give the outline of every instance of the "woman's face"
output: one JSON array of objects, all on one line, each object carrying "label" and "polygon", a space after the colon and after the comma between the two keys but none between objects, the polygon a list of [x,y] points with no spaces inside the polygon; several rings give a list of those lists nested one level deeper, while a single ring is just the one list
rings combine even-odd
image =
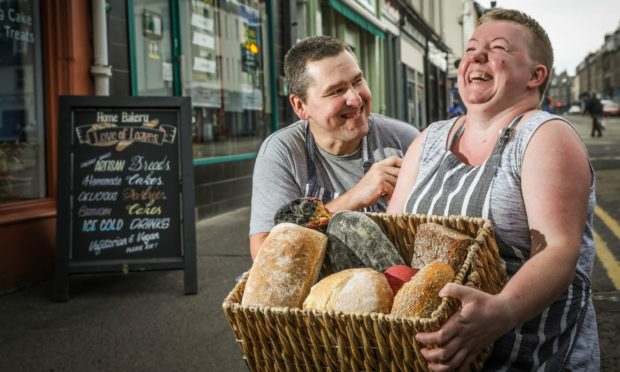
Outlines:
[{"label": "woman's face", "polygon": [[493,109],[501,110],[517,103],[527,94],[531,94],[531,89],[538,89],[531,84],[534,73],[539,65],[534,63],[529,53],[528,42],[530,35],[525,27],[517,23],[509,21],[490,21],[478,26],[467,44],[465,54],[458,68],[458,86],[460,95],[469,110],[483,104],[486,110]]}]

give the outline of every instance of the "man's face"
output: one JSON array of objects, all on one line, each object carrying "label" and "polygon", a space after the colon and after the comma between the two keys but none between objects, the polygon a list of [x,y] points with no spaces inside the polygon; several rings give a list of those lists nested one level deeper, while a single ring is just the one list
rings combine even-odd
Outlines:
[{"label": "man's face", "polygon": [[360,68],[352,55],[345,51],[336,56],[330,57],[317,61],[309,62],[306,67],[307,73],[311,80],[304,103],[296,97],[291,97],[291,102],[296,113],[300,118],[308,120],[312,126],[313,134],[330,143],[337,142],[357,146],[359,142],[368,132],[368,120],[371,109],[371,94]]},{"label": "man's face", "polygon": [[466,52],[459,66],[458,75],[458,82],[459,92],[469,110],[476,105],[487,105],[491,108],[502,109],[520,101],[524,95],[530,95],[533,88],[538,89],[532,79],[539,64],[534,63],[530,55],[527,42],[530,36],[526,28],[519,24],[509,21],[490,21],[479,26],[474,32],[466,47]]}]

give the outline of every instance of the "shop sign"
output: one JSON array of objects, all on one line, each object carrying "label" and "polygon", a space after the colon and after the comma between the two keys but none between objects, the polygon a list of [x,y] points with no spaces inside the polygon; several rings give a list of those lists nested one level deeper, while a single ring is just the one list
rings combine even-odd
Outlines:
[{"label": "shop sign", "polygon": [[186,97],[71,97],[65,96],[60,98],[58,176],[58,197],[57,242],[54,299],[67,301],[69,294],[69,274],[92,272],[124,272],[154,269],[185,269],[185,294],[197,293],[193,176],[191,132],[191,100]]}]

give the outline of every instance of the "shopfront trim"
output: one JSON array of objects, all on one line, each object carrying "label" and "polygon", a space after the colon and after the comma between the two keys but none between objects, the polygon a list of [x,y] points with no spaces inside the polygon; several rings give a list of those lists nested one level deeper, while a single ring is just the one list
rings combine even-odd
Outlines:
[{"label": "shopfront trim", "polygon": [[341,0],[329,0],[329,5],[346,18],[350,20],[362,28],[366,30],[375,36],[382,40],[385,38],[385,34],[383,30],[376,26],[375,24],[352,9]]},{"label": "shopfront trim", "polygon": [[254,159],[257,157],[257,153],[246,153],[244,154],[240,154],[234,155],[213,157],[196,159],[193,160],[193,166],[200,166],[210,164],[230,162],[245,160]]}]

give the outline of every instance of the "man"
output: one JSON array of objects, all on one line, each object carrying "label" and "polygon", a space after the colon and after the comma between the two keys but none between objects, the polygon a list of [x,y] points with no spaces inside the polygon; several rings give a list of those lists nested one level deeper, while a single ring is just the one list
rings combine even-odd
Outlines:
[{"label": "man", "polygon": [[590,115],[592,119],[592,124],[591,137],[595,137],[595,134],[598,133],[598,137],[602,137],[602,126],[601,122],[603,114],[603,108],[601,102],[598,97],[596,92],[594,90],[591,94],[591,96],[586,105],[586,110]]},{"label": "man", "polygon": [[383,211],[393,191],[399,171],[403,154],[418,133],[417,129],[405,123],[379,115],[371,114],[372,96],[351,47],[337,39],[324,35],[303,40],[290,49],[285,58],[284,69],[290,93],[289,98],[293,109],[301,120],[274,133],[264,141],[258,154],[254,170],[250,230],[250,250],[253,259],[273,226],[273,217],[278,208],[292,200],[304,197],[320,197],[331,214],[343,210],[361,210]]}]

